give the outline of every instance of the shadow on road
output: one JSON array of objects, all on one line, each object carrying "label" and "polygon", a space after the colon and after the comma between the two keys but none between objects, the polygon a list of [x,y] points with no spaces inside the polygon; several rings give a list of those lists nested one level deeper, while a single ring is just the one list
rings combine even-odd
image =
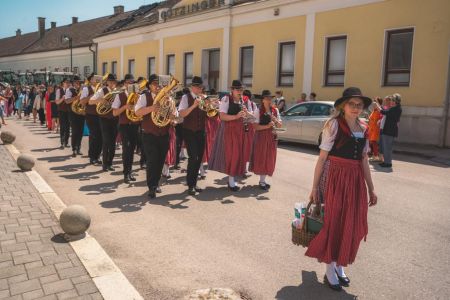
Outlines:
[{"label": "shadow on road", "polygon": [[113,211],[110,213],[129,212],[135,212],[141,210],[143,205],[144,207],[147,203],[149,198],[148,198],[146,194],[142,194],[144,195],[131,196],[118,198],[113,200],[105,201],[101,202],[100,205],[104,208],[117,208],[118,210]]},{"label": "shadow on road", "polygon": [[274,299],[281,300],[295,300],[318,299],[331,299],[354,300],[358,297],[350,294],[349,294],[344,290],[340,292],[333,291],[323,283],[319,282],[317,276],[316,272],[302,271],[302,283],[298,286],[286,286],[279,290],[276,295]]},{"label": "shadow on road", "polygon": [[[51,170],[59,172],[75,172],[82,169],[86,168],[89,164],[90,163],[83,163],[79,164],[73,164],[61,166],[57,166],[49,168]],[[69,157],[71,157],[70,154]],[[51,162],[50,160],[49,162]]]},{"label": "shadow on road", "polygon": [[38,160],[43,161],[48,161],[49,163],[58,162],[62,162],[67,160],[71,158],[71,157],[70,153],[69,155],[56,156],[42,157],[38,158]]},{"label": "shadow on road", "polygon": [[56,147],[52,148],[43,148],[33,149],[30,151],[35,152],[48,152],[56,150],[60,149],[58,148],[60,147]]},{"label": "shadow on road", "polygon": [[78,191],[89,192],[87,195],[95,195],[106,194],[115,192],[119,185],[119,184],[123,183],[123,179],[113,182],[109,182],[90,185],[85,185],[80,187]]},{"label": "shadow on road", "polygon": [[84,181],[96,179],[100,178],[99,174],[104,173],[104,171],[100,169],[100,170],[88,172],[84,172],[66,175],[61,175],[59,176],[68,179],[77,179],[80,181]]}]

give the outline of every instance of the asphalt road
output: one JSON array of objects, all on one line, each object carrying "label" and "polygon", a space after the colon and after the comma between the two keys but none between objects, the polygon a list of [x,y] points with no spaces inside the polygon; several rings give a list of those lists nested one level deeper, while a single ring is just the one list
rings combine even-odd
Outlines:
[{"label": "asphalt road", "polygon": [[[356,262],[346,270],[353,283],[344,292],[336,293],[323,285],[324,266],[312,259],[304,256],[305,249],[291,244],[290,224],[295,202],[306,201],[310,191],[314,167],[318,152],[314,147],[290,144],[279,145],[276,173],[269,180],[272,186],[270,193],[257,189],[258,177],[253,176],[241,182],[246,186],[239,192],[232,194],[226,188],[226,177],[216,172],[208,172],[206,180],[198,182],[206,190],[197,197],[187,196],[184,171],[175,171],[169,181],[163,181],[163,194],[150,201],[146,195],[145,172],[137,170],[138,181],[133,185],[124,184],[118,150],[114,172],[104,173],[101,168],[88,165],[86,157],[71,158],[71,149],[59,150],[59,137],[36,124],[26,121],[10,121],[6,128],[17,133],[16,147],[23,152],[33,154],[37,159],[36,170],[43,176],[66,204],[81,204],[87,208],[92,218],[90,233],[96,238],[132,283],[146,299],[180,299],[197,289],[212,287],[230,287],[250,299],[379,299],[450,299],[450,166],[410,156],[394,155],[394,168],[392,173],[373,168],[372,173],[380,204],[369,209],[369,233],[367,241],[362,243]],[[82,152],[87,153],[87,138],[83,138]]]}]

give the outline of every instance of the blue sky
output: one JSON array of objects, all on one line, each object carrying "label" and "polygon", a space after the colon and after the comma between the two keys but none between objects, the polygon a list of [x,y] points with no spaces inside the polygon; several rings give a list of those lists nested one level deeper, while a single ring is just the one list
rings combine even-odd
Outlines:
[{"label": "blue sky", "polygon": [[113,6],[119,5],[123,5],[126,11],[135,9],[142,5],[157,2],[154,0],[74,0],[70,1],[64,0],[0,0],[1,19],[0,28],[0,38],[14,36],[17,29],[21,29],[23,33],[37,31],[38,25],[37,17],[46,17],[46,28],[50,28],[50,22],[56,21],[58,26],[70,24],[73,16],[78,17],[79,22],[94,18],[113,14]]}]

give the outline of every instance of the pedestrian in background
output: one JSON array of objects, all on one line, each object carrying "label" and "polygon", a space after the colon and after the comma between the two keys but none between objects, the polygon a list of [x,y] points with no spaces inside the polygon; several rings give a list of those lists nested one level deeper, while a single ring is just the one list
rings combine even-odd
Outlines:
[{"label": "pedestrian in background", "polygon": [[285,111],[286,109],[286,104],[284,96],[283,98],[283,93],[280,89],[279,91],[276,91],[275,96],[275,104],[277,107],[279,112],[281,113]]},{"label": "pedestrian in background", "polygon": [[302,93],[300,97],[296,102],[297,103],[301,103],[306,102],[307,95],[306,93]]},{"label": "pedestrian in background", "polygon": [[376,97],[373,102],[371,106],[372,112],[369,117],[368,129],[369,141],[372,156],[371,159],[373,161],[380,161],[379,153],[379,149],[380,125],[380,121],[383,115],[380,113],[381,107],[378,103],[382,102],[381,97]]},{"label": "pedestrian in background", "polygon": [[317,101],[316,98],[317,97],[316,93],[312,92],[311,92],[309,96],[309,101]]},{"label": "pedestrian in background", "polygon": [[382,135],[383,151],[384,161],[380,165],[381,167],[388,168],[392,168],[392,159],[393,143],[395,138],[398,137],[398,126],[402,112],[401,103],[401,95],[397,93],[394,93],[390,101],[390,108],[381,110],[381,114],[385,115],[385,120],[384,125],[382,131]]}]

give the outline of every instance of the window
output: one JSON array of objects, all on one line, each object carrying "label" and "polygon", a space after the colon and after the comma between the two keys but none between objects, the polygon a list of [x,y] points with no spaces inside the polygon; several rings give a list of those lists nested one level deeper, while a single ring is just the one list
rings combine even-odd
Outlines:
[{"label": "window", "polygon": [[346,47],[347,36],[340,36],[338,37],[333,37],[327,38],[326,43],[326,58],[325,81],[325,86],[344,86],[345,69]]},{"label": "window", "polygon": [[[63,72],[69,72],[69,70],[70,72],[69,67],[64,67],[63,70]],[[28,73],[28,70],[27,71]]]},{"label": "window", "polygon": [[128,73],[133,75],[134,77],[135,67],[135,61],[134,59],[130,59],[128,62]]},{"label": "window", "polygon": [[149,78],[151,74],[156,74],[156,61],[155,57],[150,57],[148,58],[147,69],[147,78]]},{"label": "window", "polygon": [[286,112],[286,116],[309,116],[311,112],[311,110],[312,104],[301,104],[296,106],[295,106],[290,109]]},{"label": "window", "polygon": [[409,86],[412,56],[412,51],[414,28],[410,28],[408,29],[396,30],[388,31],[387,33],[385,54],[384,75],[384,86]]},{"label": "window", "polygon": [[109,63],[106,62],[102,63],[102,75],[105,75],[107,72],[107,68],[108,64]]},{"label": "window", "polygon": [[79,74],[79,67],[73,67],[73,73],[75,74]]},{"label": "window", "polygon": [[88,77],[90,74],[90,66],[84,66],[83,71],[84,77]]},{"label": "window", "polygon": [[111,64],[111,72],[113,75],[117,76],[117,61],[113,61]]},{"label": "window", "polygon": [[332,110],[332,106],[323,104],[314,104],[312,105],[311,116],[328,116],[330,115]]},{"label": "window", "polygon": [[252,86],[253,76],[253,46],[248,46],[250,47],[244,47],[240,48],[240,78],[243,84],[250,87]]},{"label": "window", "polygon": [[167,55],[167,69],[166,71],[167,75],[174,75],[175,73],[175,55]]},{"label": "window", "polygon": [[287,42],[283,43],[280,43],[279,48],[279,53],[278,74],[278,86],[293,86],[294,77],[295,57],[295,42]]},{"label": "window", "polygon": [[184,85],[186,86],[190,84],[191,84],[193,75],[193,53],[191,52],[184,54]]}]

